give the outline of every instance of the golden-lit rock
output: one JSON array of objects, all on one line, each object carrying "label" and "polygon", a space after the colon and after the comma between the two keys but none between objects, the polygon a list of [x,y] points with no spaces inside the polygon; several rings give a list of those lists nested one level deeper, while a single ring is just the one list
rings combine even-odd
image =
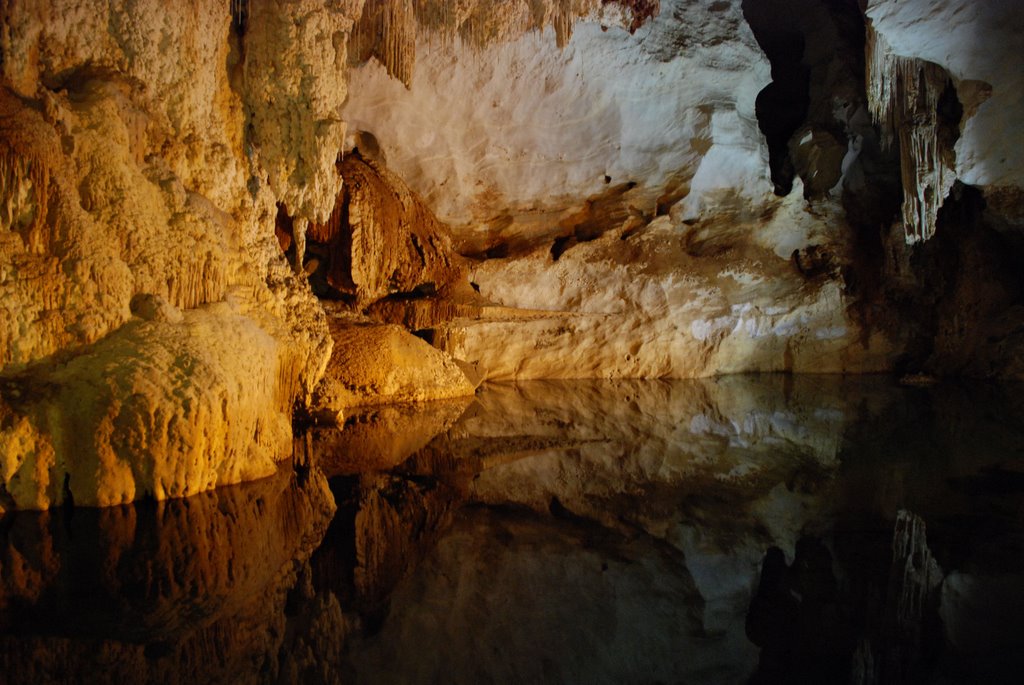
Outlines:
[{"label": "golden-lit rock", "polygon": [[[2,379],[4,507],[47,507],[71,494],[80,503],[113,504],[144,496],[172,497],[267,474],[287,450],[292,404],[305,402],[328,360],[331,346],[324,316],[305,284],[286,269],[271,230],[277,202],[245,147],[245,113],[237,85],[239,53],[231,38],[230,4],[204,0],[187,7],[149,1],[68,7],[66,3],[7,3],[3,15],[0,115],[0,372]],[[341,140],[337,138],[330,154],[330,173]]]},{"label": "golden-lit rock", "polygon": [[250,115],[254,144],[258,147],[270,186],[279,201],[289,207],[291,214],[304,220],[325,221],[330,214],[342,181],[334,171],[334,163],[343,144],[346,127],[336,113],[347,95],[346,63],[348,35],[362,8],[362,0],[325,4],[316,0],[285,1],[269,0],[245,3],[247,14],[244,33],[240,38],[244,51],[243,69],[245,104]]},{"label": "golden-lit rock", "polygon": [[389,402],[398,403],[454,398],[473,395],[475,386],[455,360],[396,325],[351,321],[331,318],[330,328],[334,343],[334,350],[324,378],[316,392],[316,411],[326,415],[336,414],[348,407]]},{"label": "golden-lit rock", "polygon": [[181,323],[162,321],[133,321],[99,342],[58,360],[43,362],[0,384],[0,464],[6,501],[1,507],[41,509],[63,503],[109,506],[147,497],[162,499],[192,495],[215,487],[268,476],[291,451],[291,404],[299,386],[302,363],[290,346],[282,343],[249,318],[223,304],[187,311]]},{"label": "golden-lit rock", "polygon": [[361,307],[377,302],[388,296],[409,297],[425,290],[433,293],[447,291],[464,275],[464,260],[454,252],[450,233],[418,196],[381,163],[350,154],[336,166],[345,182],[326,221],[302,223],[299,219],[279,215],[276,232],[285,250],[296,240],[294,260],[302,263],[316,290],[331,297],[344,296]]}]

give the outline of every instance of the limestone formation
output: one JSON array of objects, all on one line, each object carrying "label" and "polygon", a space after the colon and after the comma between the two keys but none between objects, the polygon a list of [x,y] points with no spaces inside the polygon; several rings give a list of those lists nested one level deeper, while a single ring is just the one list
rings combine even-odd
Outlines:
[{"label": "limestone formation", "polygon": [[[1024,180],[1024,151],[1012,142],[1017,140],[1024,99],[1024,72],[1020,67],[1024,37],[1020,30],[1020,9],[1015,3],[960,0],[932,4],[904,3],[893,0],[869,0],[865,12],[875,34],[883,38],[891,55],[935,64],[947,71],[955,84],[957,96],[964,108],[964,118],[955,148],[957,177],[965,183],[988,190],[1021,185]],[[872,88],[882,87],[880,83],[873,83]]]},{"label": "limestone formation", "polygon": [[[455,319],[435,328],[435,344],[456,357],[478,365],[486,379],[567,378],[683,378],[753,370],[832,372],[860,372],[886,369],[895,346],[883,333],[866,331],[848,312],[846,297],[835,275],[848,256],[838,234],[842,219],[833,214],[833,225],[804,209],[802,194],[796,191],[774,207],[772,217],[748,224],[736,214],[688,226],[663,216],[632,235],[612,233],[569,249],[555,262],[545,248],[521,258],[487,260],[469,275],[484,296],[509,308]],[[834,251],[835,264],[813,267],[791,257],[811,244],[817,253]],[[531,311],[524,317],[515,308]]]},{"label": "limestone formation", "polygon": [[245,152],[245,113],[236,78],[240,62],[227,3],[205,0],[194,6],[165,7],[160,2],[89,4],[6,2],[2,15],[3,82],[0,86],[0,203],[4,207],[0,237],[0,362],[3,368],[3,507],[45,507],[73,498],[80,504],[114,504],[145,496],[172,497],[266,475],[288,452],[292,404],[306,402],[331,353],[325,318],[304,284],[285,270],[271,234],[276,198],[258,179],[258,162]]},{"label": "limestone formation", "polygon": [[955,179],[954,137],[949,129],[960,122],[942,122],[941,98],[948,97],[952,85],[948,73],[938,65],[911,58],[896,57],[883,39],[869,29],[868,39],[869,99],[874,117],[882,124],[885,143],[891,145],[897,140],[900,151],[904,197],[902,208],[906,239],[909,244],[934,236],[939,211],[949,193]]},{"label": "limestone formation", "polygon": [[[661,204],[670,204],[685,196],[689,214],[712,213],[734,195],[755,203],[769,193],[765,149],[755,120],[755,97],[768,80],[768,65],[742,15],[739,4],[672,1],[660,3],[660,11],[632,34],[613,21],[592,15],[577,23],[563,49],[551,37],[551,29],[508,35],[481,48],[471,41],[433,42],[425,35],[408,89],[373,59],[351,72],[351,95],[342,112],[352,131],[373,133],[392,169],[452,228],[459,249],[478,252],[558,232],[551,227],[583,209],[587,200],[614,188],[633,184],[632,193],[617,200],[623,214],[633,210],[651,219]],[[481,8],[518,6],[526,3],[480,3]],[[604,229],[621,222],[597,216]],[[603,3],[606,12],[616,5]]]},{"label": "limestone formation", "polygon": [[447,0],[367,0],[353,35],[353,51],[358,64],[374,56],[389,74],[407,87],[411,87],[420,36],[425,33],[433,40],[449,43],[456,39],[479,48],[513,39],[530,30],[541,30],[550,25],[554,29],[557,48],[564,47],[572,36],[574,23],[581,17],[596,13],[602,21],[621,25],[633,33],[660,10],[660,0],[552,0],[512,0],[505,2],[451,2]]},{"label": "limestone formation", "polygon": [[[904,175],[904,220],[908,227],[907,240],[927,239],[935,230],[935,216],[955,179],[997,195],[1024,182],[1024,158],[1016,141],[1024,108],[1021,60],[1024,38],[1019,30],[1019,9],[1009,3],[957,1],[917,7],[888,0],[872,0],[865,9],[869,24],[869,91],[875,116],[899,136]],[[950,117],[950,108],[963,110],[961,116]]]},{"label": "limestone formation", "polygon": [[[446,291],[461,278],[463,271],[462,259],[454,253],[450,234],[416,194],[411,192],[400,179],[378,162],[365,161],[358,155],[348,155],[337,167],[345,183],[326,222],[310,222],[300,231],[296,222],[279,221],[280,229],[287,246],[295,239],[295,260],[306,264],[312,277],[322,277],[326,284],[314,283],[326,295],[348,297],[355,305],[363,307],[389,296],[408,296],[421,291]],[[300,234],[303,244],[297,244]]]},{"label": "limestone formation", "polygon": [[258,154],[268,181],[279,202],[287,206],[292,216],[307,220],[325,221],[330,213],[342,181],[333,171],[333,164],[343,144],[346,128],[337,112],[347,95],[346,71],[348,36],[362,9],[363,0],[348,0],[338,3],[324,3],[317,0],[258,0],[249,4],[244,34],[239,37],[244,55],[243,71],[245,99],[253,135],[250,143],[256,147],[250,154]]},{"label": "limestone formation", "polygon": [[[340,420],[352,406],[470,396],[481,379],[684,377],[763,371],[860,373],[873,371],[1024,377],[1021,291],[1024,161],[1018,141],[1022,106],[1020,7],[998,2],[595,0],[204,0],[170,4],[156,0],[7,0],[0,9],[0,506],[5,509],[174,497],[265,475],[290,454],[292,418]],[[403,452],[379,449],[384,463]]]},{"label": "limestone formation", "polygon": [[453,359],[396,325],[380,324],[331,318],[330,328],[335,346],[323,380],[317,389],[314,400],[317,413],[325,418],[342,417],[346,407],[393,402],[397,403],[456,398],[473,394],[476,386]]},{"label": "limestone formation", "polygon": [[222,304],[188,311],[181,322],[134,320],[103,340],[54,362],[43,362],[4,380],[0,420],[0,459],[5,508],[45,508],[63,503],[106,507],[145,497],[160,499],[187,496],[213,488],[267,476],[276,470],[275,463],[291,454],[290,409],[299,387],[303,359],[294,357],[294,351],[260,327],[256,322]]}]

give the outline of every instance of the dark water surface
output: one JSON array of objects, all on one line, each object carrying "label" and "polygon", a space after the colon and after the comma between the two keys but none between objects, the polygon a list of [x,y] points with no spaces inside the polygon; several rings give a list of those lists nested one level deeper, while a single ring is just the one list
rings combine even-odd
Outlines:
[{"label": "dark water surface", "polygon": [[343,431],[312,429],[296,440],[297,466],[267,480],[178,501],[106,509],[7,514],[0,519],[0,683],[222,683],[896,683],[1023,682],[1024,664],[1024,387],[968,383],[904,389],[883,378],[759,376],[672,382],[544,382],[489,386],[474,400],[353,411]]}]

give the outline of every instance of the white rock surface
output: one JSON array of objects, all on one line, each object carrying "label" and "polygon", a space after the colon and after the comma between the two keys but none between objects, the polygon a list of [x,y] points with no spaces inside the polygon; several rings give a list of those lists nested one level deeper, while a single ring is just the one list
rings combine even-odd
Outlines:
[{"label": "white rock surface", "polygon": [[866,13],[874,30],[881,34],[896,55],[926,60],[942,66],[959,82],[966,80],[983,80],[993,87],[991,95],[963,125],[963,133],[956,146],[956,173],[965,184],[984,186],[1024,186],[1024,145],[1020,144],[1020,123],[1024,118],[1024,8],[1020,3],[1001,0],[979,1],[969,0],[933,0],[929,2],[900,2],[896,0],[869,0]]},{"label": "white rock surface", "polygon": [[407,89],[374,60],[353,71],[344,116],[352,132],[372,132],[390,165],[464,239],[478,242],[496,234],[544,234],[566,210],[579,210],[588,197],[607,191],[608,184],[639,183],[629,202],[651,215],[660,196],[692,190],[686,206],[692,216],[715,206],[727,194],[758,201],[770,191],[766,151],[754,115],[755,96],[769,80],[769,67],[742,17],[739,4],[664,1],[659,15],[632,35],[620,27],[603,25],[594,17],[577,25],[568,44],[559,50],[551,30],[530,32],[508,43],[480,48],[458,42],[447,44],[421,33],[411,87]]},{"label": "white rock surface", "polygon": [[[805,208],[799,188],[773,206],[772,218],[753,222],[733,213],[687,227],[662,216],[624,241],[616,231],[570,248],[555,262],[546,248],[517,259],[487,260],[470,274],[483,296],[504,306],[474,318],[459,319],[439,328],[434,342],[456,357],[478,365],[487,379],[586,378],[682,378],[757,371],[836,373],[882,371],[890,365],[894,346],[882,333],[865,331],[851,313],[837,271],[846,260],[841,219],[829,205],[820,206],[816,215]],[[802,273],[790,255],[816,244],[828,263],[820,274]]]}]

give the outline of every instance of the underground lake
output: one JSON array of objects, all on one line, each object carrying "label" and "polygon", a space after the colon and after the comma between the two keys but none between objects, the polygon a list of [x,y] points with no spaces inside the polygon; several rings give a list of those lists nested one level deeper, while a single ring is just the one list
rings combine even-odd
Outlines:
[{"label": "underground lake", "polygon": [[0,521],[0,671],[9,683],[111,682],[605,683],[1016,682],[1024,657],[1024,398],[1015,384],[954,383],[905,388],[884,377],[754,375],[680,381],[544,381],[485,385],[474,399],[367,408],[350,416],[344,429],[307,426],[296,432],[294,463],[273,477],[184,499],[103,508],[71,507],[5,514]]}]

